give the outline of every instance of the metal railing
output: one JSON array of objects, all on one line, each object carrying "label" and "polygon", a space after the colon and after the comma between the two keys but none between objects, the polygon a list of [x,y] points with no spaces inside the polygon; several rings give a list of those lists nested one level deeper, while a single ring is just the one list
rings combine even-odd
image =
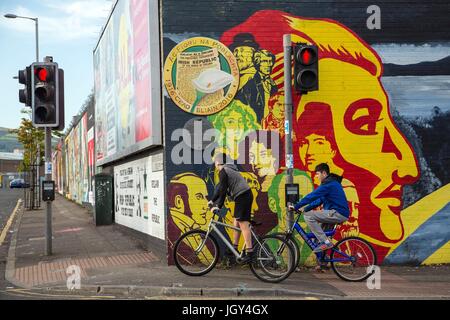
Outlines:
[{"label": "metal railing", "polygon": [[39,209],[41,205],[41,191],[40,182],[37,177],[37,170],[39,170],[39,165],[30,165],[29,171],[24,172],[24,178],[26,185],[24,189],[24,205],[26,209],[31,210]]}]

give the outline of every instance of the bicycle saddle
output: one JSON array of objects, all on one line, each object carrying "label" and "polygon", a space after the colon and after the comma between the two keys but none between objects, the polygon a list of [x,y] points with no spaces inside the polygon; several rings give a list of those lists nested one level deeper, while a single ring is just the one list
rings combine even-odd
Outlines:
[{"label": "bicycle saddle", "polygon": [[262,222],[259,222],[252,220],[250,222],[251,227],[252,226],[258,226],[262,225]]},{"label": "bicycle saddle", "polygon": [[338,225],[336,224],[324,224],[326,223],[322,224],[322,227],[323,231],[332,231],[336,230],[336,229]]}]

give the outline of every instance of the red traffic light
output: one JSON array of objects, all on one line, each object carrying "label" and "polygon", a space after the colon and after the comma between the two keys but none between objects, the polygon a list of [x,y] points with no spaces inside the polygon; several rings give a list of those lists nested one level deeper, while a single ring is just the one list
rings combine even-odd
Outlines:
[{"label": "red traffic light", "polygon": [[50,73],[46,68],[42,67],[35,69],[35,74],[41,82],[46,82],[50,80]]},{"label": "red traffic light", "polygon": [[306,65],[310,65],[315,62],[317,58],[316,51],[310,48],[303,48],[303,49],[297,52],[297,59],[301,64]]},{"label": "red traffic light", "polygon": [[61,81],[60,77],[63,73],[59,71],[57,63],[50,61],[50,59],[46,59],[46,62],[36,62],[31,65],[31,80],[32,122],[34,127],[44,127],[61,128],[61,121],[64,122],[64,118],[59,118],[60,108],[63,103],[61,95],[63,95],[59,82]]},{"label": "red traffic light", "polygon": [[311,50],[303,50],[301,54],[302,56],[302,60],[305,64],[309,64],[311,60],[312,56],[311,52],[309,51]]},{"label": "red traffic light", "polygon": [[319,63],[319,51],[317,46],[309,44],[301,43],[297,43],[294,47],[294,84],[295,88],[298,92],[305,93],[312,91],[317,91],[318,89],[319,79],[318,81],[319,73],[318,67]]}]

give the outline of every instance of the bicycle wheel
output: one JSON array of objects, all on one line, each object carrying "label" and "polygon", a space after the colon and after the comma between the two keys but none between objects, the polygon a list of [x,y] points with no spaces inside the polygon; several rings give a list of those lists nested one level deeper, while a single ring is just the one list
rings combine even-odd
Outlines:
[{"label": "bicycle wheel", "polygon": [[274,283],[280,282],[287,278],[291,274],[294,269],[295,256],[293,246],[283,238],[270,235],[268,235],[259,239],[260,243],[257,242],[255,248],[255,259],[250,265],[250,269],[255,276],[262,281]]},{"label": "bicycle wheel", "polygon": [[277,233],[269,234],[278,237],[283,237],[281,238],[286,239],[292,246],[294,250],[295,257],[294,264],[294,270],[298,267],[300,260],[300,248],[297,242],[294,238],[294,235],[291,235],[287,240],[286,238],[286,233],[278,232]]},{"label": "bicycle wheel", "polygon": [[331,260],[340,260],[338,261],[332,261],[331,264],[333,270],[341,279],[353,282],[364,281],[374,272],[373,268],[377,263],[377,257],[374,249],[367,241],[358,237],[350,237],[340,240],[333,249],[330,256]]},{"label": "bicycle wheel", "polygon": [[180,271],[191,276],[201,276],[211,271],[215,266],[219,258],[219,248],[216,240],[210,235],[206,239],[206,231],[197,229],[189,231],[181,236],[176,242],[173,249],[173,256],[175,264]]}]

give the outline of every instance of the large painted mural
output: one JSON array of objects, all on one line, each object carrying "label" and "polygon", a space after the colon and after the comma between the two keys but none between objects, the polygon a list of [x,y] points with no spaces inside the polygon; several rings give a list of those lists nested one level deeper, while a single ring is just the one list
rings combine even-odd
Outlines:
[{"label": "large painted mural", "polygon": [[69,199],[80,204],[94,203],[93,182],[95,171],[94,146],[94,105],[90,105],[87,109],[80,117],[79,120],[59,142],[53,153],[52,159],[53,163],[53,170],[52,177],[55,182],[57,191],[65,196]]},{"label": "large painted mural", "polygon": [[[309,42],[319,47],[319,90],[302,95],[294,92],[293,107],[294,182],[299,183],[301,195],[305,195],[318,186],[313,172],[316,165],[323,162],[329,164],[332,172],[344,177],[342,182],[351,212],[350,220],[339,226],[335,240],[355,234],[369,241],[376,250],[380,261],[387,263],[434,263],[450,261],[449,240],[449,178],[431,167],[432,163],[422,144],[428,143],[418,134],[430,123],[449,116],[450,106],[446,100],[447,111],[433,110],[434,114],[421,116],[420,121],[400,115],[398,105],[402,98],[398,92],[407,79],[383,75],[386,67],[391,74],[395,68],[384,61],[389,50],[380,45],[371,45],[353,30],[337,20],[302,16],[301,4],[294,4],[288,12],[281,10],[256,10],[247,16],[240,17],[239,22],[218,32],[213,22],[209,24],[215,32],[203,32],[205,25],[191,33],[165,32],[164,39],[165,68],[176,60],[185,58],[189,44],[200,36],[214,34],[216,42],[197,51],[206,56],[209,50],[223,50],[223,44],[232,52],[239,70],[237,75],[223,67],[235,64],[224,60],[215,68],[225,70],[234,78],[221,89],[219,100],[230,90],[230,83],[238,81],[237,90],[229,104],[217,112],[197,113],[175,101],[172,92],[175,72],[165,72],[164,79],[168,93],[165,97],[166,133],[169,137],[173,129],[186,127],[185,123],[194,118],[203,123],[202,128],[214,128],[217,132],[216,140],[200,150],[205,153],[204,160],[218,152],[225,152],[238,163],[254,194],[253,219],[264,222],[257,232],[267,233],[285,230],[286,220],[284,186],[286,181],[284,151],[285,140],[284,102],[283,34],[290,34],[293,42]],[[217,172],[208,164],[191,162],[180,165],[171,164],[172,149],[183,141],[170,141],[166,141],[169,263],[172,245],[181,234],[193,228],[206,227],[211,215],[207,208],[208,199],[217,183]],[[310,249],[299,240],[302,249],[301,262],[308,264],[315,262]],[[221,219],[232,221],[234,203],[227,201]],[[450,73],[448,77],[437,76],[433,81],[449,88]],[[198,80],[208,67],[201,68],[197,66],[190,78]],[[185,89],[195,93],[196,83],[192,81]],[[446,163],[445,156],[441,156],[442,161],[435,168]],[[425,95],[432,94],[423,89]],[[170,31],[178,30],[167,26]],[[165,9],[166,16],[171,12]],[[449,151],[441,150],[442,155]]]}]

